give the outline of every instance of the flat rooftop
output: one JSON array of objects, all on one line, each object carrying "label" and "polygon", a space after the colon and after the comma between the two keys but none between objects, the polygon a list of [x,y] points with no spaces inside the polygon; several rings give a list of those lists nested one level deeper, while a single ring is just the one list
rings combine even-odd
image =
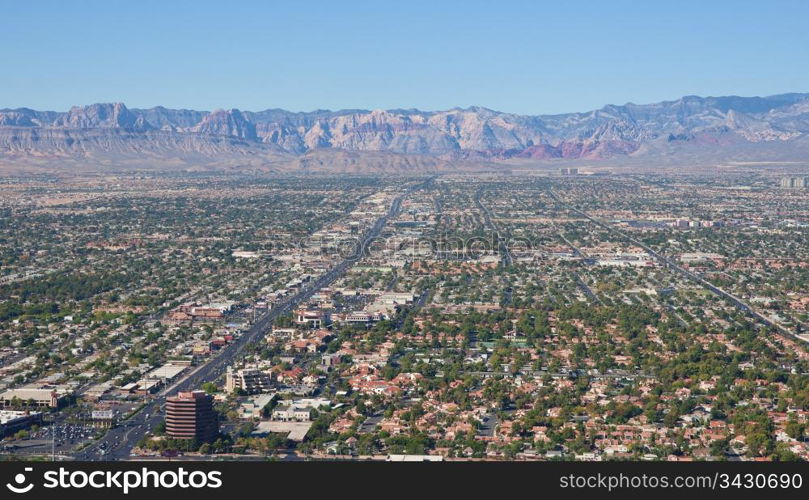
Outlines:
[{"label": "flat rooftop", "polygon": [[269,421],[263,421],[258,424],[257,428],[253,433],[253,435],[261,435],[271,433],[287,434],[287,438],[293,441],[299,442],[303,440],[312,425],[312,422],[291,422]]}]

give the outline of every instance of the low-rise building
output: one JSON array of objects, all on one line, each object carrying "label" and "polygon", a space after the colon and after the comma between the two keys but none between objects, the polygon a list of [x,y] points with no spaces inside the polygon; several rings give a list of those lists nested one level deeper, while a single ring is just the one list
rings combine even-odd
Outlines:
[{"label": "low-rise building", "polygon": [[30,387],[31,386],[6,390],[0,394],[0,406],[7,407],[22,405],[42,407],[59,408],[70,394],[70,392],[55,386],[44,386]]},{"label": "low-rise building", "polygon": [[42,421],[42,413],[38,412],[0,410],[0,437],[12,434],[20,430],[25,429],[35,424],[40,424]]},{"label": "low-rise building", "polygon": [[290,405],[292,406],[280,406],[273,410],[272,415],[272,420],[282,421],[307,422],[311,420],[312,408],[308,407],[302,408],[297,407]]},{"label": "low-rise building", "polygon": [[271,377],[265,372],[255,369],[244,369],[234,370],[230,367],[227,367],[225,389],[229,394],[239,389],[249,394],[263,393],[268,392],[272,389],[273,385]]}]

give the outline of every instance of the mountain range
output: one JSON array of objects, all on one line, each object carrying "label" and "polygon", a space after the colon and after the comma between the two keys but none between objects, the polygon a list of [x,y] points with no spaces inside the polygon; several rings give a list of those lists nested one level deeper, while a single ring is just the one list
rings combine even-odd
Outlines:
[{"label": "mountain range", "polygon": [[761,150],[763,159],[777,152],[778,159],[805,159],[809,148],[809,93],[791,93],[762,97],[688,97],[652,104],[608,105],[590,112],[531,116],[500,112],[480,107],[439,111],[422,111],[414,109],[292,112],[274,108],[255,112],[234,109],[207,111],[165,108],[129,109],[122,103],[103,103],[73,107],[65,112],[41,111],[25,108],[0,110],[0,165],[42,165],[55,160],[112,166],[142,163],[165,163],[183,166],[220,164],[272,168],[316,168],[337,162],[341,169],[361,171],[366,157],[380,165],[392,164],[397,169],[439,168],[452,163],[521,160],[602,160],[628,157],[661,158],[685,154],[714,155],[718,158],[749,159]]}]

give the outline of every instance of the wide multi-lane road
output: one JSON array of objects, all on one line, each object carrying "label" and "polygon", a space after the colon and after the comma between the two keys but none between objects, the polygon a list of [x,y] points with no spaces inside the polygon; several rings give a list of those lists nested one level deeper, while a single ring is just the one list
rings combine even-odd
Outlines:
[{"label": "wide multi-lane road", "polygon": [[235,361],[248,345],[258,343],[266,334],[274,321],[310,298],[317,290],[330,284],[340,277],[366,253],[373,239],[377,238],[389,219],[396,216],[400,211],[402,199],[411,192],[427,185],[428,181],[411,188],[404,194],[394,198],[387,213],[376,220],[373,226],[362,236],[354,247],[354,251],[327,272],[307,283],[294,295],[279,303],[254,323],[251,328],[218,354],[195,368],[174,384],[169,386],[156,395],[136,413],[118,426],[109,430],[102,438],[74,455],[75,460],[121,460],[129,458],[133,448],[148,432],[162,421],[164,404],[167,397],[176,393],[196,389],[206,382],[217,380],[229,365]]},{"label": "wide multi-lane road", "polygon": [[497,241],[495,243],[501,256],[501,263],[503,267],[507,267],[513,265],[513,259],[505,239],[501,237],[495,224],[490,210],[482,201],[482,196],[485,189],[482,187],[477,190],[474,197],[474,201],[478,208],[483,214],[485,228],[491,230]]}]

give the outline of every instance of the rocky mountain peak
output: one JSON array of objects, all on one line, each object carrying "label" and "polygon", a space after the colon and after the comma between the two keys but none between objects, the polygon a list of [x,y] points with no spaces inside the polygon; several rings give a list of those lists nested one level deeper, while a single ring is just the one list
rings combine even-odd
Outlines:
[{"label": "rocky mountain peak", "polygon": [[257,140],[256,128],[255,124],[249,122],[241,112],[237,109],[223,110],[225,109],[216,109],[201,119],[200,123],[190,129],[193,132],[211,135],[218,135],[236,137],[243,139],[253,140]]},{"label": "rocky mountain peak", "polygon": [[99,103],[86,106],[74,106],[69,111],[58,118],[53,124],[54,126],[75,129],[104,128],[122,129],[134,131],[144,131],[152,128],[147,122],[134,114],[121,102],[114,103]]}]

